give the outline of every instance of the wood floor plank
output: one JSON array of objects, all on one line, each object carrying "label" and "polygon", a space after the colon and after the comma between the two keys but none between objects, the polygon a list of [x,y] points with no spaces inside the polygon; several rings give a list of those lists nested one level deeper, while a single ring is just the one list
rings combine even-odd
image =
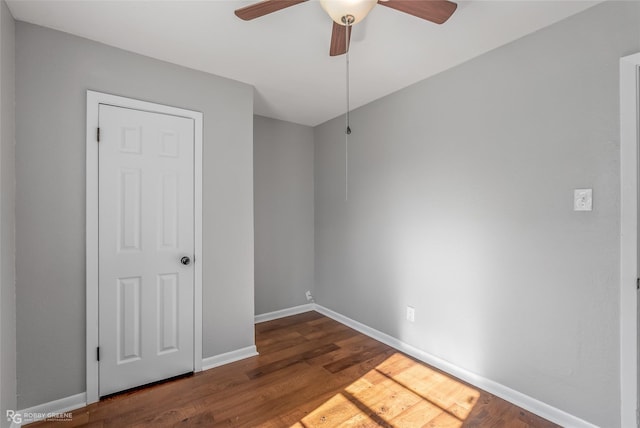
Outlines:
[{"label": "wood floor plank", "polygon": [[352,334],[348,335],[345,334],[345,338],[339,338],[333,342],[337,345],[339,349],[333,352],[319,356],[309,360],[309,363],[313,365],[324,366],[352,355],[366,349],[372,345],[371,339],[356,332],[351,330]]},{"label": "wood floor plank", "polygon": [[396,427],[426,427],[430,425],[428,424],[444,412],[443,410],[433,404],[423,400],[419,400],[416,404],[395,417],[392,422]]},{"label": "wood floor plank", "polygon": [[376,343],[370,347],[365,348],[361,352],[355,353],[346,357],[325,365],[323,367],[330,372],[334,374],[362,363],[387,351],[389,349]]},{"label": "wood floor plank", "polygon": [[397,416],[409,408],[421,401],[420,397],[408,390],[403,388],[389,380],[371,384],[368,388],[357,391],[353,390],[351,386],[347,388],[345,393],[354,401],[360,403],[370,410],[374,414],[386,421],[391,421]]},{"label": "wood floor plank", "polygon": [[256,342],[260,355],[183,378],[120,394],[72,412],[72,422],[45,421],[31,424],[29,428],[52,427],[87,427],[96,428],[200,426],[204,427],[321,428],[354,427],[475,427],[552,428],[556,425],[488,393],[465,383],[316,312],[307,313],[256,324]]},{"label": "wood floor plank", "polygon": [[254,379],[265,374],[280,370],[294,364],[301,362],[305,362],[311,359],[330,353],[339,349],[339,347],[333,343],[329,343],[297,355],[260,366],[261,367],[246,372],[246,374],[250,379]]}]

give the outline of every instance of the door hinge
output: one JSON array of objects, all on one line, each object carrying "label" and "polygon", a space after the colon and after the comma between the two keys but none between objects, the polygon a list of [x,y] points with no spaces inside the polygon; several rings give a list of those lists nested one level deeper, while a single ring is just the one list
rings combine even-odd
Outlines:
[{"label": "door hinge", "polygon": [[637,280],[636,284],[637,290],[640,290],[640,278],[637,278]]},{"label": "door hinge", "polygon": [[98,126],[97,131],[97,142],[100,142],[100,129]]},{"label": "door hinge", "polygon": [[100,347],[97,347],[96,349],[96,353],[97,361],[100,361]]}]

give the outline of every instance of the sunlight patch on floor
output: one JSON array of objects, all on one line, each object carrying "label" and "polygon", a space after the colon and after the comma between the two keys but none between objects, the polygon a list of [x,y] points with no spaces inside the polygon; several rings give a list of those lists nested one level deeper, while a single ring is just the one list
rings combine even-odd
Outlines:
[{"label": "sunlight patch on floor", "polygon": [[460,428],[480,397],[480,392],[402,354],[395,353],[373,369],[352,383],[311,412],[292,427],[298,428],[323,427],[372,427],[376,426],[399,427],[426,426]]}]

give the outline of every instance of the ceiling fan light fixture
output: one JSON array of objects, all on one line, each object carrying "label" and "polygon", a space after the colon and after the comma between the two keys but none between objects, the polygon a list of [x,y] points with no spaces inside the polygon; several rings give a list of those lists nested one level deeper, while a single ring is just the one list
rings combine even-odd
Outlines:
[{"label": "ceiling fan light fixture", "polygon": [[320,4],[325,11],[331,18],[335,22],[340,25],[346,25],[342,18],[349,16],[354,18],[348,25],[353,25],[363,20],[376,4],[378,0],[320,0]]}]

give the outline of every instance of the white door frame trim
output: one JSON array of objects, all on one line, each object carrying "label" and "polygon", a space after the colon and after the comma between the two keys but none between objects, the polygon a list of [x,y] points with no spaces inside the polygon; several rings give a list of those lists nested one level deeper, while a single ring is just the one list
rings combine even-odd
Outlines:
[{"label": "white door frame trim", "polygon": [[640,140],[640,53],[620,59],[620,155],[621,197],[620,232],[620,382],[621,406],[621,427],[638,427],[637,411],[638,407],[638,312],[636,283],[638,276],[638,177],[639,170],[638,149]]},{"label": "white door frame trim", "polygon": [[202,251],[202,162],[203,140],[203,114],[199,112],[142,101],[93,91],[87,90],[86,164],[86,372],[87,404],[99,401],[99,367],[96,357],[96,350],[99,344],[98,289],[98,149],[97,136],[99,104],[104,104],[189,118],[194,120],[194,197],[195,201],[194,210],[195,232],[194,279],[194,368],[196,372],[202,370],[202,263],[200,263]]}]

